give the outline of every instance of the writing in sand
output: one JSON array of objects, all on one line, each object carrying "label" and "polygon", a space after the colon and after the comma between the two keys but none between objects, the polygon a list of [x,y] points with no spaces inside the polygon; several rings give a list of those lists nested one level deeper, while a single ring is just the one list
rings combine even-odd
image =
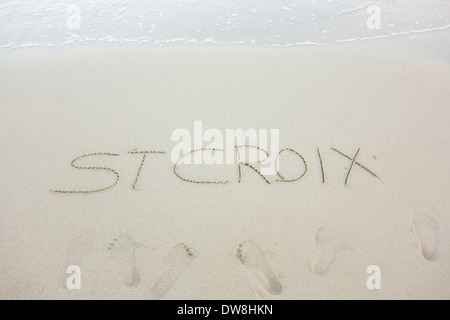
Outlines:
[{"label": "writing in sand", "polygon": [[[237,159],[236,164],[238,175],[237,182],[242,183],[242,169],[245,167],[249,168],[262,178],[262,180],[269,185],[273,183],[292,183],[300,180],[305,176],[308,171],[308,166],[304,157],[294,149],[286,148],[279,151],[275,159],[275,165],[276,179],[272,178],[265,174],[261,173],[257,165],[265,160],[261,160],[252,162]],[[72,160],[70,164],[74,168],[78,170],[92,170],[108,172],[116,177],[115,181],[111,184],[101,188],[82,190],[52,189],[50,190],[55,193],[70,194],[83,194],[100,192],[108,190],[116,186],[120,180],[120,175],[118,170],[104,166],[83,166],[76,164],[79,160],[90,157],[105,156],[116,157],[121,155],[117,153],[100,152],[81,155]],[[180,179],[189,183],[202,184],[212,184],[219,185],[228,184],[230,180],[201,180],[198,178],[192,178],[181,175],[178,170],[179,166],[183,161],[183,159],[196,153],[212,152],[219,153],[225,151],[221,149],[209,148],[201,148],[192,150],[182,155],[175,163],[173,167],[173,173]],[[349,155],[336,148],[329,148],[349,161],[349,164],[344,182],[347,187],[350,181],[350,175],[354,168],[358,167],[380,181],[380,177],[366,166],[357,160],[360,153],[359,147],[354,154]],[[291,177],[287,177],[280,172],[279,163],[279,159],[283,153],[290,153],[299,159],[298,164],[300,168],[300,172],[297,176]],[[164,151],[146,150],[135,150],[126,152],[129,154],[140,155],[140,164],[132,184],[132,188],[136,190],[143,168],[149,155],[165,154]],[[317,158],[321,174],[321,181],[325,184],[325,167],[322,158],[321,151],[317,147]],[[269,153],[260,147],[248,145],[239,145],[235,146],[236,150],[245,150],[256,149],[264,153],[268,157]]]}]

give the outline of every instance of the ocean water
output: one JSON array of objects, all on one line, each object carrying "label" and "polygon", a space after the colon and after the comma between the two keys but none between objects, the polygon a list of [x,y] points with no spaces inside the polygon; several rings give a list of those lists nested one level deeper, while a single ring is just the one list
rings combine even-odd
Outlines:
[{"label": "ocean water", "polygon": [[230,0],[175,0],[171,1],[153,0],[58,0],[7,0],[0,3],[0,48],[49,47],[62,47],[82,44],[88,42],[96,44],[108,43],[126,45],[159,46],[178,44],[248,45],[271,46],[324,45],[336,43],[358,41],[414,34],[438,32],[449,32],[450,24],[450,1],[446,0],[265,0],[234,1]]}]

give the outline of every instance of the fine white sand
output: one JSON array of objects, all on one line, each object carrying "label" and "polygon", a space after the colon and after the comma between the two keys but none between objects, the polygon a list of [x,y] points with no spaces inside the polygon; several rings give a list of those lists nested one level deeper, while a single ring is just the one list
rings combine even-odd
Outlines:
[{"label": "fine white sand", "polygon": [[[0,62],[0,125],[1,129],[0,204],[0,298],[81,299],[115,298],[132,299],[319,299],[330,298],[399,299],[450,298],[450,129],[450,65],[443,55],[413,49],[406,40],[379,41],[328,46],[275,49],[261,48],[179,47],[146,49],[116,48],[65,49],[52,51],[26,50],[2,52]],[[280,148],[293,148],[305,158],[309,171],[299,182],[266,184],[251,168],[243,168],[243,182],[238,182],[236,165],[179,167],[186,176],[205,178],[206,174],[231,181],[226,185],[202,185],[181,181],[173,172],[171,132],[182,127],[192,131],[194,120],[202,120],[204,128],[280,129]],[[77,165],[110,167],[120,173],[120,182],[109,190],[91,194],[55,194],[50,189],[93,189],[111,185],[116,177],[112,172],[77,170],[69,166],[73,158],[96,151],[121,154],[80,159]],[[81,269],[81,290],[66,289],[67,266],[78,265]],[[135,191],[132,187],[142,156],[127,153],[134,149],[159,150],[167,153],[148,155]],[[381,268],[381,290],[368,290],[366,268],[372,264]],[[331,149],[333,147],[352,157],[360,147],[357,161],[378,175],[379,180],[355,163],[347,187],[344,183],[351,161]],[[283,157],[280,170],[288,176],[295,176],[299,170],[296,158]],[[326,180],[323,184],[317,147],[322,156]]]}]

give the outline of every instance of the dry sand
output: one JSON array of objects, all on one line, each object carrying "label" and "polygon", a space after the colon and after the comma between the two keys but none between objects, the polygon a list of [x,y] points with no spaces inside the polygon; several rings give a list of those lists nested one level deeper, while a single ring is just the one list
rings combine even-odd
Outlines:
[{"label": "dry sand", "polygon": [[[0,298],[77,299],[81,298],[244,299],[319,299],[330,298],[397,299],[450,298],[450,163],[450,64],[440,56],[412,50],[407,46],[393,46],[388,40],[329,46],[280,49],[255,48],[183,47],[149,49],[115,48],[66,49],[53,51],[28,50],[2,52],[0,62],[1,163],[0,170]],[[173,173],[171,132],[178,128],[192,129],[194,120],[202,120],[204,128],[280,128],[280,144],[304,155],[309,172],[297,182],[267,184],[249,168],[243,168],[243,182],[238,184],[236,166],[221,166],[210,172],[231,182],[226,185],[197,185],[180,180]],[[75,157],[97,151],[121,154],[80,160],[79,165],[111,167],[121,174],[119,184],[108,190],[92,194],[55,194],[50,189],[89,189],[107,186],[115,181],[114,173],[77,170],[69,165]],[[66,289],[66,267],[75,264],[81,267],[81,290]],[[161,150],[167,153],[148,156],[136,190],[131,189],[142,156],[126,152],[133,150]],[[381,270],[381,290],[368,290],[366,267],[377,264]],[[333,147],[352,157],[360,147],[357,161],[379,175],[379,180],[355,163],[347,187],[344,183],[351,161],[331,149]],[[286,159],[281,170],[292,177],[298,169]],[[326,180],[323,184],[316,148],[320,148]],[[187,176],[192,168],[182,168]]]}]

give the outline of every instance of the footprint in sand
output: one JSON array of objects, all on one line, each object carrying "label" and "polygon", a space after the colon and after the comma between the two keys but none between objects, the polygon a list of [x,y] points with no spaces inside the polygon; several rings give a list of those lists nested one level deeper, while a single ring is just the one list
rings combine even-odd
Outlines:
[{"label": "footprint in sand", "polygon": [[144,247],[143,245],[134,240],[134,238],[128,234],[122,234],[114,239],[107,248],[111,260],[115,263],[119,270],[119,276],[124,284],[128,287],[136,287],[140,282],[140,277],[139,272],[136,266],[136,261],[135,254],[137,249]]},{"label": "footprint in sand", "polygon": [[316,231],[314,235],[315,244],[316,248],[316,255],[314,260],[311,265],[311,269],[314,274],[320,275],[324,275],[329,269],[337,254],[341,251],[348,249],[348,248],[335,234],[331,228],[324,226],[320,226]]},{"label": "footprint in sand", "polygon": [[414,232],[418,241],[421,253],[424,259],[428,261],[436,261],[438,254],[438,248],[439,236],[438,223],[431,217],[425,214],[418,214],[411,219],[411,224]]},{"label": "footprint in sand", "polygon": [[166,266],[163,273],[162,272],[151,286],[149,292],[149,299],[155,300],[163,297],[182,275],[190,268],[192,259],[197,256],[196,252],[183,243],[179,243],[172,247],[169,251],[165,259]]},{"label": "footprint in sand", "polygon": [[273,295],[280,295],[282,291],[282,286],[279,280],[275,274],[272,270],[267,258],[263,251],[251,240],[245,240],[239,244],[236,254],[238,261],[242,263],[256,278],[261,284],[264,289],[269,293]]}]

